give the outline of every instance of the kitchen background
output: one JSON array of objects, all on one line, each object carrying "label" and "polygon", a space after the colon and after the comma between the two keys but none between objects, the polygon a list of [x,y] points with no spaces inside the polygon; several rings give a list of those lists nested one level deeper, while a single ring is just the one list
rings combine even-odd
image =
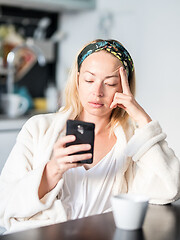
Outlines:
[{"label": "kitchen background", "polygon": [[[40,112],[49,112],[54,111],[63,104],[62,99],[64,88],[69,70],[78,50],[87,42],[97,38],[113,38],[118,40],[124,44],[131,54],[135,63],[137,86],[137,90],[136,99],[145,109],[149,113],[153,119],[157,119],[168,136],[167,139],[170,147],[174,149],[180,159],[179,137],[180,131],[179,123],[180,121],[180,96],[179,92],[180,86],[180,74],[179,70],[180,56],[180,13],[180,2],[176,0],[169,1],[165,0],[153,0],[149,1],[139,0],[135,1],[131,0],[63,0],[40,0],[33,1],[17,0],[15,5],[14,0],[0,0],[0,38],[1,42],[0,63],[0,93],[2,97],[7,90],[7,78],[8,74],[6,57],[9,50],[17,45],[22,44],[26,41],[30,42],[30,46],[35,45],[39,47],[46,59],[46,65],[42,67],[36,61],[36,55],[27,49],[17,51],[15,64],[16,70],[14,91],[27,99],[28,99],[28,110],[25,115],[18,117],[7,117],[6,110],[1,105],[0,124],[0,171],[15,141],[16,136],[24,123],[30,116]],[[55,108],[53,110],[52,103]]]}]

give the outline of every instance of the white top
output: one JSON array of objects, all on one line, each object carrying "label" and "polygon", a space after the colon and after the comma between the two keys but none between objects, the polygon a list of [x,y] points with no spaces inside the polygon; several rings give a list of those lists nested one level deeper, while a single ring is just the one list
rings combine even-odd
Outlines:
[{"label": "white top", "polygon": [[97,164],[88,170],[83,167],[73,168],[64,173],[63,177],[64,183],[61,194],[61,200],[67,214],[67,219],[75,219],[101,213],[111,211],[111,206],[110,199],[112,195],[113,191],[114,181],[115,183],[115,177],[122,163],[122,159],[116,157],[120,152],[118,137],[118,132],[122,130],[119,128],[115,128],[115,134],[117,138],[116,144],[112,148],[107,155],[100,160]]},{"label": "white top", "polygon": [[70,219],[74,219],[83,217],[104,212],[109,211],[111,206],[110,203],[110,198],[112,195],[112,190],[114,182],[117,169],[117,164],[116,160],[114,156],[114,146],[108,154],[96,165],[87,171],[83,166],[78,168],[70,169],[64,174],[64,184],[62,192],[62,197],[61,199],[69,220]]}]

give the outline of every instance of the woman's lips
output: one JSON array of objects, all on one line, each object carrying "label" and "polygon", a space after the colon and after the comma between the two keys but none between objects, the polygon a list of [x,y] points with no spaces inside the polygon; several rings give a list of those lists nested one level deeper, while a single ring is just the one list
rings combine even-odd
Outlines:
[{"label": "woman's lips", "polygon": [[89,102],[89,105],[95,108],[99,108],[103,106],[104,104],[96,102]]}]

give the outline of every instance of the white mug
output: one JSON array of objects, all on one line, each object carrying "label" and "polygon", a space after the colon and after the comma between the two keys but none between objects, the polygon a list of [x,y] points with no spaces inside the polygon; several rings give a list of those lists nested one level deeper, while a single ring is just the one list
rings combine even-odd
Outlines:
[{"label": "white mug", "polygon": [[145,240],[144,235],[144,233],[142,229],[134,230],[131,231],[123,229],[117,228],[116,228],[114,233],[113,240]]},{"label": "white mug", "polygon": [[27,110],[29,106],[28,100],[20,95],[16,94],[2,94],[1,97],[1,106],[4,113],[8,115],[7,116],[11,118],[15,118],[20,116],[24,114]]},{"label": "white mug", "polygon": [[145,196],[129,194],[122,194],[115,196],[111,197],[111,201],[113,213],[114,218],[116,226],[119,228],[127,230],[134,230],[142,228],[146,213],[147,212],[148,204],[149,199]]}]

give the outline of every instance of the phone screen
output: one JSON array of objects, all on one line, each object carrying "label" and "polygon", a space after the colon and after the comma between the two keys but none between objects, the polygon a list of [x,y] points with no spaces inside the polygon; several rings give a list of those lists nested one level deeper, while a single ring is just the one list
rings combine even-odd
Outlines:
[{"label": "phone screen", "polygon": [[76,140],[73,142],[66,144],[67,147],[71,145],[84,144],[89,144],[91,145],[91,149],[87,151],[83,151],[75,153],[76,154],[92,153],[92,157],[93,158],[81,161],[78,161],[78,163],[84,163],[91,164],[93,161],[94,142],[94,133],[95,125],[96,124],[87,122],[75,120],[68,120],[67,122],[66,131],[66,135],[74,135],[76,136]]}]

